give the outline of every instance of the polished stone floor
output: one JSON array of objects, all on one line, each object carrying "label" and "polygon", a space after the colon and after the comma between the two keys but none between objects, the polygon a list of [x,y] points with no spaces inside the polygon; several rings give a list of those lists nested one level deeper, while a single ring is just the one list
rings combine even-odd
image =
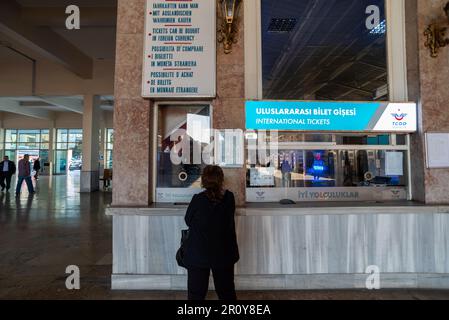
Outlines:
[{"label": "polished stone floor", "polygon": [[[112,219],[104,215],[104,209],[111,201],[111,193],[98,192],[91,194],[79,194],[79,173],[71,172],[69,176],[41,177],[36,186],[37,193],[29,197],[25,188],[20,198],[16,198],[13,193],[0,193],[0,299],[186,299],[186,292],[127,292],[110,290]],[[449,291],[424,290],[386,290],[376,291],[354,290],[340,290],[338,291],[299,291],[239,292],[238,297],[243,300],[290,299],[436,299],[449,299]],[[68,265],[76,265],[80,268],[81,278],[81,290],[66,290],[65,283],[66,277],[65,270]],[[209,299],[216,299],[215,293],[209,293]]]}]

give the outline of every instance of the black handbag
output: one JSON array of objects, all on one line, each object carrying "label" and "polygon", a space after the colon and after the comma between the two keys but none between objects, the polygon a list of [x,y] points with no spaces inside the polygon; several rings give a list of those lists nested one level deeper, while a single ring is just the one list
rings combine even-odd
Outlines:
[{"label": "black handbag", "polygon": [[176,259],[179,266],[187,269],[186,265],[184,263],[184,254],[186,242],[188,238],[189,234],[189,230],[188,229],[186,230],[182,230],[181,233],[181,239],[180,248],[177,250],[176,255]]}]

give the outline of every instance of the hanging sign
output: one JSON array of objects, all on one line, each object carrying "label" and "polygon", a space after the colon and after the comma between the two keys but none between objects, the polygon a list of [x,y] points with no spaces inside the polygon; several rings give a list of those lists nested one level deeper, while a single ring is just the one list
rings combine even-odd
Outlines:
[{"label": "hanging sign", "polygon": [[143,77],[143,97],[153,98],[214,97],[216,90],[216,23],[215,18],[216,14],[215,1],[203,0],[147,0],[145,41],[144,50]]},{"label": "hanging sign", "polygon": [[246,128],[253,130],[282,130],[311,131],[382,132],[415,132],[417,128],[417,112],[415,103],[360,102],[318,102],[296,101],[246,101]]}]

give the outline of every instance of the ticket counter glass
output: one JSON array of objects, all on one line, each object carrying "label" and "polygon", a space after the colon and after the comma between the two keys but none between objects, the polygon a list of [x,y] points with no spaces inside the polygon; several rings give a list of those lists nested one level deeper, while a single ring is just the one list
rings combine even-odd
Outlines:
[{"label": "ticket counter glass", "polygon": [[[256,130],[255,134],[247,135],[248,150],[246,168],[247,202],[276,202],[282,199],[290,199],[294,201],[327,201],[406,200],[408,188],[408,151],[406,135],[385,134],[379,135],[353,134],[307,134],[292,132],[278,132],[275,143],[269,133],[264,133],[267,146],[271,143],[271,147],[262,152],[251,149],[255,146],[260,146],[259,134]],[[258,144],[251,143],[250,139],[258,139]]]}]

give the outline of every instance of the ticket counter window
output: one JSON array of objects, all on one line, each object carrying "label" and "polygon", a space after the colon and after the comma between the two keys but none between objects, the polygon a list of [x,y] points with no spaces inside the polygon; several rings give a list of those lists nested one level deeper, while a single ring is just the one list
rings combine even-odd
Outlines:
[{"label": "ticket counter window", "polygon": [[[276,144],[272,144],[272,151],[263,152],[263,157],[258,156],[256,163],[251,163],[252,156],[248,155],[247,170],[247,196],[249,202],[258,202],[258,200],[277,201],[287,197],[297,202],[299,192],[310,192],[331,197],[323,200],[350,200],[406,200],[407,196],[408,178],[407,158],[408,154],[406,145],[395,144],[397,140],[402,141],[407,137],[392,135],[311,135],[291,133],[279,133]],[[346,199],[345,195],[356,195],[358,196]],[[320,196],[316,199],[307,198],[302,200],[320,200]],[[269,198],[265,197],[270,194]]]},{"label": "ticket counter window", "polygon": [[205,165],[201,158],[201,152],[211,142],[210,133],[210,113],[208,105],[159,105],[158,110],[157,153],[157,166],[156,197],[155,202],[180,203],[185,203],[190,201],[192,195],[201,191],[201,174],[202,170]]}]

